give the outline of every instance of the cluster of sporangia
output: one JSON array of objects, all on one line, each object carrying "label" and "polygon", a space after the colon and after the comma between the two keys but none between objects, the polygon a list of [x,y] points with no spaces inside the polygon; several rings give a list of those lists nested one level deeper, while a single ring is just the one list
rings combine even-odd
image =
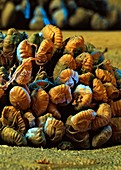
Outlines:
[{"label": "cluster of sporangia", "polygon": [[104,52],[100,51],[90,43],[84,41],[84,39],[81,35],[77,36],[75,35],[64,40],[60,29],[53,25],[47,25],[38,33],[33,33],[29,38],[25,32],[21,33],[13,28],[9,29],[5,36],[1,31],[0,38],[0,65],[0,109],[1,113],[0,124],[0,143],[3,144],[22,146],[42,147],[57,147],[61,149],[81,149],[96,148],[117,144],[121,142],[121,70],[112,66],[109,60],[104,58]]}]

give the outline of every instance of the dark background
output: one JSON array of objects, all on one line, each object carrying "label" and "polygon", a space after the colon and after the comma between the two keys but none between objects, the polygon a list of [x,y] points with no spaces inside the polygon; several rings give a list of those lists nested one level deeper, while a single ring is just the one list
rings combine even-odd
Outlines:
[{"label": "dark background", "polygon": [[40,30],[46,25],[50,23],[59,27],[64,30],[120,30],[121,28],[121,4],[120,0],[66,0],[0,0],[0,29],[7,29],[11,27],[13,27],[17,29],[36,30]]}]

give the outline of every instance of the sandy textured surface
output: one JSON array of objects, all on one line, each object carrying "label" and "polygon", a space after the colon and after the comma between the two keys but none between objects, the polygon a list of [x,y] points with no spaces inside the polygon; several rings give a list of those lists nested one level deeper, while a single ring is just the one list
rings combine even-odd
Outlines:
[{"label": "sandy textured surface", "polygon": [[[40,169],[49,170],[53,169],[58,170],[62,170],[60,169],[67,170],[71,170],[80,169],[78,170],[87,169],[92,169],[96,170],[100,169],[105,170],[120,170],[121,168],[121,146],[115,146],[107,148],[94,150],[87,150],[73,151],[75,150],[69,151],[63,151],[55,149],[32,148],[28,147],[16,147],[0,146],[0,170],[42,170]],[[64,32],[63,30],[63,35],[64,39],[68,38],[70,36],[77,35],[81,34],[84,38],[86,42],[87,41],[95,45],[95,46],[103,51],[106,47],[108,48],[108,52],[104,55],[109,59],[110,59],[112,63],[112,65],[116,66],[121,69],[121,32],[81,32],[77,31],[73,32]],[[29,36],[32,32],[28,32]]]},{"label": "sandy textured surface", "polygon": [[63,150],[51,149],[34,148],[20,147],[12,147],[0,146],[0,170],[52,170],[50,169],[58,170],[76,170],[76,169],[80,170],[84,169],[95,170],[120,170],[121,168],[121,147],[117,146],[109,148],[93,150],[83,150],[77,151],[69,150],[71,151],[66,150],[62,151]]}]

